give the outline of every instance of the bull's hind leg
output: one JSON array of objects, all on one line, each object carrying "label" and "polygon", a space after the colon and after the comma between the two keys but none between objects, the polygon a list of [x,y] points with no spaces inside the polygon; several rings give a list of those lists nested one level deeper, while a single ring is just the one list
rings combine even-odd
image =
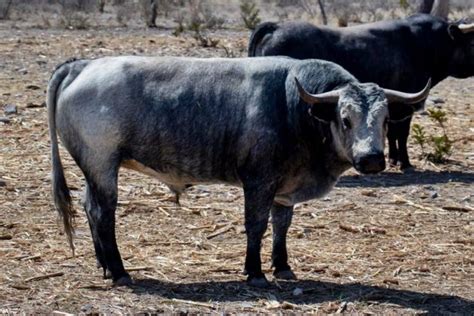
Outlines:
[{"label": "bull's hind leg", "polygon": [[389,122],[388,131],[387,135],[389,151],[388,155],[389,157],[389,162],[390,166],[394,167],[397,166],[399,158],[399,154],[397,146],[397,139],[398,127],[396,123]]},{"label": "bull's hind leg", "polygon": [[[86,175],[88,186],[85,207],[90,226],[97,258],[104,271],[104,277],[109,271],[114,282],[120,285],[129,284],[132,282],[130,277],[124,268],[117,245],[115,233],[115,212],[117,204],[117,190],[118,164],[112,163],[99,164],[94,168],[87,169]],[[108,166],[102,169],[98,165]]]},{"label": "bull's hind leg", "polygon": [[291,224],[293,213],[293,207],[282,206],[278,204],[274,204],[271,210],[273,233],[272,265],[275,269],[274,272],[274,276],[279,279],[284,279],[289,280],[296,279],[295,275],[288,264],[288,257],[286,243],[286,238],[288,230]]},{"label": "bull's hind leg", "polygon": [[104,279],[111,278],[111,271],[107,270],[107,266],[105,260],[105,258],[102,252],[102,248],[100,244],[99,239],[94,228],[93,223],[92,225],[94,219],[91,215],[93,211],[93,209],[97,207],[93,198],[88,184],[86,188],[84,200],[84,209],[88,219],[89,227],[90,228],[97,260],[97,267],[103,269],[103,275]]},{"label": "bull's hind leg", "polygon": [[398,145],[399,151],[400,169],[403,170],[409,170],[413,168],[409,160],[409,158],[407,150],[407,142],[409,134],[411,121],[412,117],[409,117],[409,118],[399,123],[398,135]]}]

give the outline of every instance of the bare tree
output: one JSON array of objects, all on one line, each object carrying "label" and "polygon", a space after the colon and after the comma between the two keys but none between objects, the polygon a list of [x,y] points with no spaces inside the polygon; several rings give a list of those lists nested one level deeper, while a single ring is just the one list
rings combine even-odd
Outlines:
[{"label": "bare tree", "polygon": [[157,27],[155,22],[157,17],[158,5],[157,0],[142,0],[142,8],[143,16],[145,20],[147,27],[153,28]]},{"label": "bare tree", "polygon": [[449,12],[450,0],[420,0],[419,3],[418,7],[417,12],[429,14],[443,18],[443,19],[447,19]]},{"label": "bare tree", "polygon": [[[305,11],[313,18],[315,17],[317,13],[316,9],[316,5],[313,1],[309,0],[299,0],[300,5],[303,9]],[[322,16],[323,24],[327,25],[327,18],[324,6],[324,4],[323,0],[318,0],[318,5]]]},{"label": "bare tree", "polygon": [[0,20],[3,19],[8,19],[10,11],[10,10],[13,0],[7,0],[2,4],[0,6]]},{"label": "bare tree", "polygon": [[447,20],[449,12],[450,0],[435,0],[435,2],[433,8],[431,12],[432,15],[440,17],[446,20]]},{"label": "bare tree", "polygon": [[323,0],[318,0],[318,2],[320,9],[322,17],[323,23],[325,25],[329,24],[328,23],[327,17],[326,14],[324,7],[324,3]]},{"label": "bare tree", "polygon": [[417,10],[418,13],[421,13],[430,14],[433,7],[434,1],[435,0],[420,0],[419,3]]},{"label": "bare tree", "polygon": [[100,13],[104,13],[105,3],[106,5],[106,0],[98,0],[97,3],[98,9]]}]

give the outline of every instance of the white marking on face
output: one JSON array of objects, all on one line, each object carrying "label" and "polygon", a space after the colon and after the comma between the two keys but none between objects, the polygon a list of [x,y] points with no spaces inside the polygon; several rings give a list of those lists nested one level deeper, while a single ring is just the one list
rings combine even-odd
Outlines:
[{"label": "white marking on face", "polygon": [[[377,96],[382,94],[376,93],[379,88],[374,85],[363,84],[360,86],[353,86],[340,98],[338,106],[338,122],[331,122],[331,132],[339,137],[334,137],[334,146],[339,156],[352,163],[356,157],[362,157],[370,154],[383,152],[386,130],[386,126],[385,122],[388,116],[388,107],[385,99]],[[370,104],[362,103],[363,102],[371,102]]]}]

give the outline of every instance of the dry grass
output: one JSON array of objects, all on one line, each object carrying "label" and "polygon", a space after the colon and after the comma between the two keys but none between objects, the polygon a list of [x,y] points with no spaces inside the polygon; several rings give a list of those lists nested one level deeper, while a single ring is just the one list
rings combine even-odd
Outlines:
[{"label": "dry grass", "polygon": [[[474,173],[473,118],[474,79],[460,80],[448,79],[434,89],[434,94],[446,99],[445,109],[449,112],[449,136],[457,140],[449,165],[434,165],[416,160],[416,149],[410,146],[411,156],[418,168],[414,174],[404,174],[392,169],[378,176],[360,177],[350,171],[326,198],[299,205],[289,235],[290,263],[300,280],[295,282],[273,282],[272,289],[262,290],[247,287],[241,274],[245,252],[245,235],[243,231],[242,190],[226,186],[195,186],[183,197],[181,208],[174,205],[166,188],[151,178],[134,173],[122,171],[119,184],[118,233],[119,245],[127,267],[137,282],[132,288],[116,288],[101,278],[101,271],[96,268],[92,244],[85,216],[80,207],[82,175],[65,151],[61,152],[77,211],[77,257],[72,257],[64,235],[60,233],[50,195],[49,143],[45,107],[27,107],[27,103],[40,104],[44,101],[46,84],[53,66],[71,56],[93,56],[127,54],[166,55],[226,56],[224,45],[237,56],[244,54],[248,33],[213,33],[221,42],[218,48],[208,49],[197,47],[193,39],[175,38],[156,31],[107,31],[79,32],[0,29],[0,104],[13,103],[19,107],[19,114],[11,116],[9,124],[0,123],[0,245],[0,312],[50,313],[54,311],[71,313],[184,312],[269,312],[298,312],[390,314],[441,313],[474,314],[474,213],[472,209]],[[263,255],[264,269],[270,275],[270,257],[271,235],[269,230],[264,241]],[[414,119],[429,131],[434,127],[426,116],[418,115]],[[35,91],[30,85],[42,87]]]}]

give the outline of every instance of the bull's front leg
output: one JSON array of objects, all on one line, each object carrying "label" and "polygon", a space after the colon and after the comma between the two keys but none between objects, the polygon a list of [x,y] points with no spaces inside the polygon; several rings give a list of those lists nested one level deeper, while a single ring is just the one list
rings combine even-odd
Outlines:
[{"label": "bull's front leg", "polygon": [[274,196],[274,191],[266,186],[260,185],[250,185],[244,186],[245,206],[245,226],[247,237],[247,249],[244,274],[248,275],[247,281],[249,285],[262,288],[270,286],[261,268],[261,259],[260,255],[262,238],[267,228],[270,210]]},{"label": "bull's front leg", "polygon": [[288,257],[286,243],[286,238],[288,230],[291,224],[293,213],[293,206],[283,206],[275,203],[271,209],[273,232],[272,266],[275,268],[274,272],[274,276],[279,279],[293,280],[297,278],[288,264]]}]

